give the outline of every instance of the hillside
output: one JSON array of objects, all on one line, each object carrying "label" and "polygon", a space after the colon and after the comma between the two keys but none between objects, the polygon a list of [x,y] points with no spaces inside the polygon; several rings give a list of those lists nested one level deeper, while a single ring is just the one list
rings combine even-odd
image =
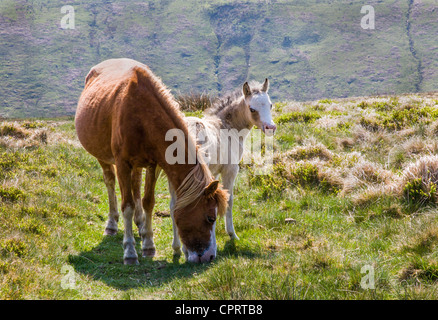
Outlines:
[{"label": "hillside", "polygon": [[[438,291],[438,142],[438,95],[407,95],[336,100],[321,100],[308,103],[276,103],[273,116],[279,127],[275,135],[273,172],[267,176],[254,175],[254,168],[243,164],[235,186],[233,214],[234,225],[240,240],[230,241],[224,227],[224,219],[218,220],[216,231],[218,254],[213,263],[201,265],[186,263],[184,257],[174,257],[172,247],[172,223],[168,213],[170,199],[164,174],[157,182],[153,226],[157,255],[152,259],[141,258],[138,266],[123,266],[123,220],[119,220],[119,233],[113,237],[103,236],[108,209],[108,197],[98,162],[82,148],[77,140],[72,120],[5,121],[0,126],[0,299],[266,299],[436,299]],[[141,251],[141,242],[135,229],[137,251]],[[362,280],[373,269],[372,282]]]},{"label": "hillside", "polygon": [[213,95],[236,88],[248,79],[261,80],[266,77],[271,78],[271,96],[275,101],[292,100],[298,101],[392,93],[400,93],[436,90],[438,81],[438,43],[435,36],[438,32],[438,3],[433,0],[412,1],[367,1],[375,7],[376,19],[375,30],[363,30],[360,25],[362,1],[332,0],[281,1],[269,0],[228,1],[222,0],[194,1],[178,0],[134,1],[120,0],[89,1],[79,0],[69,2],[75,9],[75,30],[63,30],[59,25],[63,15],[59,0],[1,0],[0,5],[0,115],[7,117],[43,117],[73,114],[88,70],[102,60],[117,57],[128,57],[147,63],[174,93],[193,91],[207,92]]}]

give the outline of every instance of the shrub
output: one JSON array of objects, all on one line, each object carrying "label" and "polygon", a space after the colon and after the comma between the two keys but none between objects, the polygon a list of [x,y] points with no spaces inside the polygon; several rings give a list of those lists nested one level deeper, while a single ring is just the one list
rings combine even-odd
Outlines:
[{"label": "shrub", "polygon": [[287,180],[293,184],[302,188],[319,188],[320,191],[324,192],[333,193],[337,194],[343,187],[343,182],[341,178],[332,170],[326,168],[322,168],[318,164],[311,162],[298,162],[293,165],[290,170],[286,175]]},{"label": "shrub", "polygon": [[257,187],[259,191],[259,198],[265,200],[269,198],[281,195],[287,186],[286,181],[284,178],[285,169],[282,163],[274,165],[272,174],[264,175],[256,175],[250,168],[251,179],[250,177],[249,183],[251,187]]},{"label": "shrub", "polygon": [[18,152],[10,153],[4,152],[6,153],[0,154],[0,177],[3,172],[9,171],[13,169],[20,166],[22,162],[27,162],[29,157],[29,156],[25,154],[21,154]]},{"label": "shrub", "polygon": [[20,222],[18,227],[24,231],[40,235],[46,235],[48,232],[46,226],[41,223],[38,220],[30,218],[32,219],[26,219]]},{"label": "shrub", "polygon": [[422,157],[415,162],[406,167],[402,174],[402,177],[399,182],[398,187],[399,192],[408,203],[422,205],[431,203],[436,204],[438,199],[437,193],[438,175],[438,155],[430,155]]},{"label": "shrub", "polygon": [[276,124],[281,124],[289,122],[299,122],[312,123],[316,121],[317,119],[321,118],[321,115],[316,112],[313,112],[309,111],[305,112],[293,111],[295,112],[291,112],[283,114],[275,118],[274,122],[278,123]]},{"label": "shrub", "polygon": [[378,131],[379,130],[384,127],[383,126],[382,123],[377,119],[370,117],[362,117],[359,122],[360,124],[361,125],[369,131],[374,132]]},{"label": "shrub", "polygon": [[431,202],[436,203],[436,197],[437,187],[435,183],[431,182],[425,184],[420,177],[411,181],[408,181],[404,187],[403,190],[404,195],[407,201],[421,204]]},{"label": "shrub", "polygon": [[428,260],[423,258],[417,257],[411,262],[409,266],[401,271],[400,278],[402,280],[417,279],[421,279],[427,281],[436,281],[438,278],[438,262],[435,260]]},{"label": "shrub", "polygon": [[0,128],[0,136],[11,136],[16,138],[23,139],[29,136],[29,132],[28,132],[24,129],[12,123],[4,123]]},{"label": "shrub", "polygon": [[300,187],[313,186],[317,186],[319,182],[318,175],[318,167],[310,162],[302,162],[298,163],[292,168],[288,178],[291,182],[300,186]]},{"label": "shrub", "polygon": [[3,201],[15,202],[21,199],[24,199],[25,197],[25,193],[19,189],[14,187],[0,187],[0,197],[2,200]]},{"label": "shrub", "polygon": [[5,239],[1,244],[2,249],[6,252],[8,253],[12,253],[20,257],[24,256],[27,252],[27,247],[25,243],[21,240],[17,238],[12,238],[8,239]]},{"label": "shrub", "polygon": [[326,99],[319,100],[318,103],[325,104],[330,104],[336,102],[334,101],[326,98]]}]

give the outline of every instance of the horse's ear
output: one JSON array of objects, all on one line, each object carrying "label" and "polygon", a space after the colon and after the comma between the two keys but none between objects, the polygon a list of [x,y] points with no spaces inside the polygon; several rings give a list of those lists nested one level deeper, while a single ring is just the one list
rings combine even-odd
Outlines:
[{"label": "horse's ear", "polygon": [[217,180],[213,180],[204,190],[204,195],[207,197],[212,197],[215,193],[218,188],[219,184],[219,181]]},{"label": "horse's ear", "polygon": [[249,86],[248,82],[245,82],[243,86],[243,93],[245,97],[251,96],[251,90]]},{"label": "horse's ear", "polygon": [[268,92],[269,88],[269,80],[266,78],[262,86],[262,87],[261,91],[266,92]]}]

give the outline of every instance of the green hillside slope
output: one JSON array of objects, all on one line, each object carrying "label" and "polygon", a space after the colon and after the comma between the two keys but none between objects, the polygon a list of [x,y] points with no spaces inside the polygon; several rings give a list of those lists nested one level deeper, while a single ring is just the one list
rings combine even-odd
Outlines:
[{"label": "green hillside slope", "polygon": [[261,80],[268,76],[271,80],[271,96],[276,101],[289,99],[302,101],[315,99],[435,90],[438,76],[438,63],[437,58],[438,2],[434,0],[412,1],[368,1],[375,9],[376,21],[374,30],[361,29],[363,1],[321,1],[317,0],[295,1],[231,1],[213,0],[200,2],[191,0],[121,1],[102,0],[98,1],[77,0],[68,2],[75,10],[75,29],[61,29],[60,22],[65,13],[61,13],[62,2],[51,0],[0,0],[0,115],[7,117],[41,117],[74,114],[76,103],[82,89],[85,76],[92,66],[105,59],[119,57],[128,57],[147,63],[173,92],[202,91],[215,94],[234,89],[248,79]]}]

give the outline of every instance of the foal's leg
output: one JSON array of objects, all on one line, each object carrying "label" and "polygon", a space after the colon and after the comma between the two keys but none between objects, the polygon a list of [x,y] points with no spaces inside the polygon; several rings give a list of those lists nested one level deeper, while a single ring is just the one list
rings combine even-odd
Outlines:
[{"label": "foal's leg", "polygon": [[115,176],[114,165],[105,163],[100,161],[99,162],[103,170],[104,181],[107,189],[108,194],[109,206],[109,215],[105,228],[104,235],[113,235],[117,234],[118,229],[118,225],[119,215],[117,207],[117,198],[115,190]]},{"label": "foal's leg", "polygon": [[172,247],[174,251],[174,255],[178,255],[177,256],[181,255],[181,245],[179,236],[176,224],[174,218],[174,209],[176,202],[176,192],[170,182],[169,181],[168,186],[169,192],[171,196],[170,205],[170,214],[172,219],[173,233],[173,238]]},{"label": "foal's leg", "polygon": [[154,194],[156,181],[161,170],[158,166],[151,166],[146,169],[145,183],[144,190],[144,196],[142,202],[145,213],[145,222],[143,227],[141,231],[142,241],[142,245],[143,257],[151,257],[155,256],[156,251],[155,246],[153,239],[152,217],[152,213],[155,203],[155,199]]},{"label": "foal's leg", "polygon": [[123,241],[124,253],[124,264],[138,264],[138,257],[137,253],[135,249],[135,240],[133,234],[132,227],[132,223],[135,210],[135,205],[132,192],[131,185],[132,187],[131,170],[129,164],[121,160],[116,162],[117,172],[117,177],[118,179],[122,197],[122,203],[121,207],[123,215],[124,223],[124,237]]},{"label": "foal's leg", "polygon": [[233,224],[232,212],[233,200],[233,189],[236,177],[239,171],[239,165],[229,165],[225,171],[221,173],[223,188],[228,190],[229,194],[228,206],[225,217],[225,229],[227,233],[231,239],[239,240],[239,239],[235,232]]}]

